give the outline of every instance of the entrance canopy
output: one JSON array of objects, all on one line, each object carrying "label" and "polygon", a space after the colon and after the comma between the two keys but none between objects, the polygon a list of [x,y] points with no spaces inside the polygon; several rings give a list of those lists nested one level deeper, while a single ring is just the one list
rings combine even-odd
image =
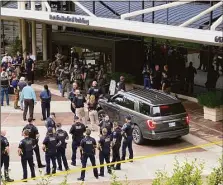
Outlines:
[{"label": "entrance canopy", "polygon": [[53,9],[48,2],[40,2],[26,1],[27,5],[23,2],[6,2],[1,9],[1,17],[4,19],[12,19],[10,20],[21,19],[33,20],[50,24],[61,25],[72,27],[77,27],[87,29],[107,31],[135,35],[177,40],[198,43],[222,46],[223,40],[223,23],[223,1],[216,1],[213,3],[203,1],[184,1],[180,0],[175,2],[171,1],[131,1],[77,1],[73,0],[72,2],[76,7],[71,11]]}]

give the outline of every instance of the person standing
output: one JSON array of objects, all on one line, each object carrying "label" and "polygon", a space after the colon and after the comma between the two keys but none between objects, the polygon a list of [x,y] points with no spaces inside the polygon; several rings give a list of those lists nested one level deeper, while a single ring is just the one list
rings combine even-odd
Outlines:
[{"label": "person standing", "polygon": [[94,94],[93,96],[92,94],[89,98],[88,106],[89,114],[90,121],[91,125],[91,129],[92,131],[96,130],[94,129],[94,125],[99,125],[99,121],[97,109],[97,104],[96,102]]},{"label": "person standing", "polygon": [[51,97],[51,93],[48,88],[48,85],[44,85],[44,89],[40,94],[41,103],[42,113],[42,120],[45,121],[47,117],[51,116],[50,115],[50,107]]},{"label": "person standing", "polygon": [[60,127],[62,127],[61,123],[57,123],[56,126],[57,128],[56,133],[58,140],[62,143],[60,144],[62,145],[58,146],[57,151],[57,158],[58,166],[58,170],[62,171],[62,162],[63,160],[63,164],[66,171],[70,170],[69,169],[66,156],[66,149],[67,145],[66,140],[70,139],[69,138],[68,133],[64,130]]},{"label": "person standing", "polygon": [[123,75],[122,77],[121,75],[120,80],[117,84],[116,88],[116,92],[121,91],[126,91],[125,83],[125,79]]},{"label": "person standing", "polygon": [[189,94],[193,93],[194,81],[194,77],[197,73],[196,69],[193,67],[193,63],[191,62],[190,61],[189,65],[186,70],[186,90]]},{"label": "person standing", "polygon": [[76,158],[77,148],[80,147],[80,143],[83,138],[84,138],[84,134],[86,130],[86,128],[84,124],[80,122],[79,121],[79,117],[75,116],[74,119],[74,123],[71,128],[69,133],[72,135],[72,156],[71,161],[72,159],[71,165],[76,166]]},{"label": "person standing", "polygon": [[171,90],[171,87],[170,78],[168,77],[168,73],[167,72],[163,72],[162,75],[163,75],[162,82],[162,91],[168,93],[169,94]]},{"label": "person standing", "polygon": [[[95,150],[97,146],[96,140],[92,137],[89,135],[91,135],[91,131],[90,129],[86,129],[86,137],[83,139],[82,139],[80,144],[82,156],[82,169],[80,178],[76,179],[82,181],[86,180],[85,179],[85,172],[84,168],[86,168],[87,163],[87,159],[90,158],[91,163],[93,167],[95,167],[96,166],[95,151]],[[94,168],[93,168],[93,172],[96,179],[98,179],[98,172],[97,168]]]},{"label": "person standing", "polygon": [[132,143],[133,139],[132,134],[134,125],[132,124],[131,120],[131,116],[126,116],[126,121],[125,119],[126,123],[123,125],[122,130],[123,139],[122,146],[122,158],[120,159],[125,160],[126,154],[126,150],[128,147],[129,155],[129,159],[133,159],[133,154]]},{"label": "person standing", "polygon": [[61,142],[58,139],[56,135],[54,132],[52,127],[49,127],[48,129],[48,133],[43,142],[43,151],[45,152],[46,168],[46,175],[50,175],[51,169],[50,165],[50,161],[52,162],[53,166],[52,170],[52,174],[55,174],[56,172],[56,161],[57,151],[57,147],[60,146]]},{"label": "person standing", "polygon": [[72,90],[69,94],[69,99],[71,102],[71,111],[75,114],[76,114],[75,109],[72,104],[74,97],[76,96],[75,91],[79,89],[78,84],[75,82],[74,81]]},{"label": "person standing", "polygon": [[19,98],[19,91],[17,87],[18,85],[18,80],[16,75],[14,74],[13,73],[11,85],[13,87],[14,91],[14,109],[18,109],[19,108],[18,104]]},{"label": "person standing", "polygon": [[23,118],[25,122],[27,120],[26,117],[28,109],[29,109],[29,114],[31,119],[32,118],[33,120],[34,104],[36,104],[36,95],[34,90],[31,86],[32,83],[29,81],[27,86],[23,88],[20,98],[20,101],[24,101],[24,107]]},{"label": "person standing", "polygon": [[38,163],[38,168],[42,168],[46,166],[42,164],[40,154],[38,142],[39,140],[39,132],[36,126],[34,126],[33,121],[34,120],[30,118],[28,119],[28,123],[23,129],[23,133],[26,130],[30,131],[29,132],[29,138],[33,139],[33,141],[35,145],[34,151],[36,155],[37,165]]},{"label": "person standing", "polygon": [[5,138],[6,134],[6,131],[2,130],[1,133],[1,169],[4,163],[4,171],[5,181],[8,182],[13,182],[14,180],[9,177],[9,159],[10,161],[9,156],[9,143],[6,137]]},{"label": "person standing", "polygon": [[100,129],[100,133],[102,136],[102,131],[105,127],[107,130],[107,134],[110,135],[112,134],[112,129],[113,125],[111,121],[109,120],[109,116],[108,115],[104,115],[106,116],[101,120],[99,124]]},{"label": "person standing", "polygon": [[87,66],[89,66],[85,69],[84,73],[85,87],[85,91],[88,92],[88,90],[93,81],[94,81],[95,77],[95,71],[92,65],[91,64],[90,62]]},{"label": "person standing", "polygon": [[90,87],[87,93],[87,100],[89,100],[89,98],[92,94],[93,95],[95,96],[95,100],[97,104],[99,98],[102,94],[101,88],[99,87],[98,86],[96,81],[93,81],[92,84],[91,89]]},{"label": "person standing", "polygon": [[56,116],[54,112],[53,112],[49,114],[51,115],[46,119],[46,125],[47,129],[51,127],[52,128],[56,131],[56,121],[55,123],[56,119]]},{"label": "person standing", "polygon": [[205,84],[205,85],[208,90],[209,91],[214,90],[216,88],[216,84],[219,77],[219,74],[215,69],[213,65],[212,64],[209,68],[207,75],[207,80]]},{"label": "person standing", "polygon": [[[17,87],[19,91],[19,97],[21,97],[21,94],[24,87],[28,85],[27,84],[25,81],[25,77],[20,77],[20,79],[18,83]],[[24,107],[24,103],[22,99],[18,100],[20,101],[20,108],[22,111]]]},{"label": "person standing", "polygon": [[3,71],[1,73],[1,106],[4,106],[4,95],[6,95],[6,102],[9,107],[9,94],[8,96],[9,92],[9,87],[10,83],[8,77],[8,76],[5,69],[3,69]]},{"label": "person standing", "polygon": [[145,65],[142,72],[144,81],[144,89],[150,89],[151,87],[150,72],[149,67],[146,65]]},{"label": "person standing", "polygon": [[85,98],[81,93],[80,95],[80,90],[76,90],[75,92],[76,96],[73,98],[72,105],[75,110],[76,110],[75,113],[76,111],[76,116],[79,117],[80,121],[85,124],[86,124],[84,108],[84,103],[86,102]]},{"label": "person standing", "polygon": [[70,95],[68,94],[70,91],[70,76],[71,76],[68,63],[65,63],[65,66],[63,71],[61,72],[60,77],[62,81],[62,96],[63,98],[66,90],[67,93],[67,97]]},{"label": "person standing", "polygon": [[[18,149],[18,155],[21,156],[21,160],[23,171],[23,180],[25,180],[27,179],[27,162],[28,162],[30,169],[31,173],[31,177],[34,178],[36,177],[35,174],[33,158],[33,149],[35,146],[35,144],[32,138],[29,137],[29,132],[28,130],[24,130],[23,133],[24,139],[20,141]],[[26,182],[28,181],[24,181]]]},{"label": "person standing", "polygon": [[34,82],[34,63],[33,58],[32,60],[29,54],[27,55],[26,66],[25,64],[26,68],[27,76],[28,81],[31,81],[32,85]]},{"label": "person standing", "polygon": [[160,90],[161,88],[161,84],[162,74],[160,70],[159,65],[156,65],[155,68],[155,70],[152,74],[152,85],[153,89],[155,89]]},{"label": "person standing", "polygon": [[[99,157],[100,165],[103,165],[105,160],[107,164],[111,163],[110,162],[110,155],[111,141],[112,141],[111,137],[108,133],[106,128],[103,128],[102,131],[102,135],[99,140],[98,145],[99,153]],[[99,176],[104,176],[104,167],[102,167],[104,166],[100,167],[100,171]],[[111,173],[111,169],[109,165],[107,167],[107,170],[110,175]]]},{"label": "person standing", "polygon": [[[117,162],[121,161],[120,160],[120,150],[122,138],[122,131],[117,122],[114,122],[113,124],[112,141],[112,163]],[[121,163],[117,163],[119,164],[116,164],[116,166],[112,165],[112,168],[115,170],[121,170]]]}]

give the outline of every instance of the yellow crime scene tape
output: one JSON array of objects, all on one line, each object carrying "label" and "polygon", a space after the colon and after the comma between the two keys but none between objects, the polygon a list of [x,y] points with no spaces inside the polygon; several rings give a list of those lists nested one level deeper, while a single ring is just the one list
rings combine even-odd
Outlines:
[{"label": "yellow crime scene tape", "polygon": [[205,147],[211,146],[217,144],[222,144],[223,141],[221,140],[217,141],[211,142],[204,144],[198,145],[190,147],[183,148],[169,151],[157,153],[155,154],[145,155],[147,156],[136,157],[132,159],[125,160],[117,162],[110,163],[101,165],[91,166],[84,168],[80,168],[72,169],[68,171],[59,172],[55,174],[51,175],[38,176],[34,178],[29,178],[25,180],[15,180],[17,181],[6,183],[9,184],[15,184],[23,182],[30,180],[35,180],[50,177],[54,177],[62,175],[68,175],[72,173],[80,172],[83,170],[84,170],[88,171],[93,169],[117,164],[122,163],[130,162],[138,160],[148,159],[154,157],[170,154],[172,154],[180,152],[187,151],[200,148]]}]

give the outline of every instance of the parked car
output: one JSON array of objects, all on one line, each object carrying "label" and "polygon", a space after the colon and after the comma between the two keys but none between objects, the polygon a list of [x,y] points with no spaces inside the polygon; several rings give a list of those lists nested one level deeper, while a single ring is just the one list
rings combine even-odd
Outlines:
[{"label": "parked car", "polygon": [[105,114],[108,114],[111,120],[118,121],[120,125],[124,125],[125,115],[132,115],[132,121],[134,124],[133,137],[133,141],[137,144],[143,144],[144,139],[157,140],[168,138],[177,138],[189,134],[189,119],[184,107],[179,99],[173,96],[167,94],[157,90],[153,90],[136,89],[126,92],[119,92],[111,98],[99,99],[99,117],[101,117]]}]

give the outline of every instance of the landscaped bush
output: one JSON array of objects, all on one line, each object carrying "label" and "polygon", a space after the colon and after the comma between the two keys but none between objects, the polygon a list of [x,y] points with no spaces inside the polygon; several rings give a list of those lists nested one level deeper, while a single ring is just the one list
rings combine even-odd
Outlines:
[{"label": "landscaped bush", "polygon": [[222,158],[220,159],[219,160],[219,165],[218,167],[213,169],[213,171],[208,178],[207,182],[208,180],[208,183],[206,184],[211,185],[222,185],[223,183],[223,166],[222,162],[223,162]]},{"label": "landscaped bush", "polygon": [[221,107],[219,106],[223,105],[223,92],[221,91],[216,92],[212,91],[210,92],[208,92],[204,94],[202,94],[197,97],[199,104],[200,104],[207,107],[212,108]]}]

